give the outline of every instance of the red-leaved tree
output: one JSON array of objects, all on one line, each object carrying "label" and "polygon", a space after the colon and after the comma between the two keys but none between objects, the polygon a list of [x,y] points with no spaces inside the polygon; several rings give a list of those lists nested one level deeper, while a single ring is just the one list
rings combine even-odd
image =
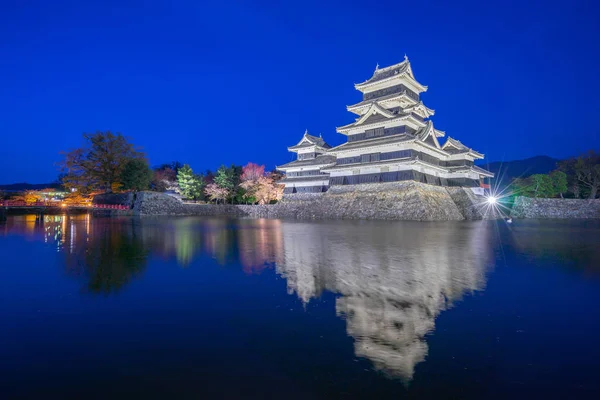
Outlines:
[{"label": "red-leaved tree", "polygon": [[264,165],[258,165],[253,163],[249,163],[243,167],[243,172],[240,178],[241,182],[240,187],[246,191],[243,196],[247,201],[260,204],[268,204],[272,201],[281,199],[283,192],[283,187],[275,183],[275,177],[272,173],[266,174]]},{"label": "red-leaved tree", "polygon": [[248,181],[256,181],[265,175],[265,165],[258,165],[250,162],[242,168],[242,174],[239,179],[243,182]]},{"label": "red-leaved tree", "polygon": [[179,186],[177,182],[177,174],[173,169],[169,167],[159,169],[155,170],[154,175],[153,182],[154,190],[159,191],[174,191],[179,193]]}]

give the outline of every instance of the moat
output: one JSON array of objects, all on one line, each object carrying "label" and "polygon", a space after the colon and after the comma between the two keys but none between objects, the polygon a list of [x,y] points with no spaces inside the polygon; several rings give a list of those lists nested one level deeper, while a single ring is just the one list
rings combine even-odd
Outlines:
[{"label": "moat", "polygon": [[195,217],[95,218],[88,216],[9,216],[0,226],[0,390],[3,398],[271,398],[314,399],[337,398],[458,398],[462,399],[519,398],[594,398],[600,390],[600,347],[598,340],[600,324],[600,220],[517,220],[510,226],[501,221],[408,222],[386,221],[297,221]]}]

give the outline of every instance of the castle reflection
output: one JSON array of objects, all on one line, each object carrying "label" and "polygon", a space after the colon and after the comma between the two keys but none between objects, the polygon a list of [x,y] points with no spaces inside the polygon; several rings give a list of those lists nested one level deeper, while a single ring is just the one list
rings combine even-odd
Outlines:
[{"label": "castle reflection", "polygon": [[203,257],[209,257],[226,267],[239,266],[246,274],[257,274],[270,267],[286,279],[288,291],[307,303],[325,291],[336,293],[336,314],[345,319],[347,334],[354,338],[355,355],[369,359],[377,369],[406,380],[411,380],[416,365],[426,358],[428,350],[426,336],[434,331],[436,317],[468,293],[484,289],[487,270],[496,244],[494,222],[453,223],[321,222],[296,222],[292,221],[212,218],[91,218],[87,215],[76,216],[47,216],[40,220],[34,216],[12,217],[0,229],[0,234],[19,232],[26,237],[41,239],[65,255],[67,274],[84,280],[89,292],[107,294],[118,291],[144,272],[149,257],[173,260],[181,267],[189,267]]},{"label": "castle reflection", "polygon": [[289,291],[296,294],[306,303],[325,290],[342,295],[336,299],[336,313],[346,320],[348,334],[355,339],[355,355],[371,360],[376,368],[389,374],[407,380],[412,378],[415,365],[425,359],[428,349],[425,337],[434,330],[436,317],[467,293],[483,289],[492,246],[489,235],[492,231],[487,223],[459,224],[366,223],[336,224],[314,223],[285,223],[282,227],[284,259],[277,267],[278,272],[286,278]]}]

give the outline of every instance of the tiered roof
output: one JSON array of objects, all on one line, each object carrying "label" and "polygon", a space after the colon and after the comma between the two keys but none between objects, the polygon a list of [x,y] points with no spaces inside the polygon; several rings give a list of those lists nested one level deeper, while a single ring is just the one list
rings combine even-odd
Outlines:
[{"label": "tiered roof", "polygon": [[442,151],[443,150],[450,154],[458,154],[467,153],[476,158],[483,159],[484,155],[468,147],[463,144],[458,140],[448,137],[446,141],[442,147]]},{"label": "tiered roof", "polygon": [[349,142],[344,143],[331,149],[330,152],[342,151],[355,149],[374,146],[386,145],[415,140],[415,136],[411,134],[397,134],[389,136],[362,140],[361,141]]},{"label": "tiered roof", "polygon": [[418,104],[418,101],[408,95],[406,90],[382,96],[375,99],[364,100],[351,106],[347,106],[347,110],[358,115],[362,115],[370,108],[371,104],[376,103],[385,108],[385,105],[396,106],[405,108],[413,105]]},{"label": "tiered roof", "polygon": [[288,151],[296,152],[301,149],[310,147],[314,146],[326,150],[332,147],[324,141],[322,137],[318,137],[308,134],[308,130],[306,130],[301,140],[296,145],[288,147]]},{"label": "tiered roof", "polygon": [[336,160],[336,157],[331,155],[319,155],[314,158],[305,160],[296,160],[277,167],[277,169],[283,169],[293,167],[297,167],[318,166],[325,165],[334,164]]},{"label": "tiered roof", "polygon": [[[312,159],[292,161],[277,168],[283,170],[294,167],[317,167],[323,171],[356,168],[350,164],[336,164],[336,155],[352,150],[365,154],[371,151],[378,151],[376,147],[412,142],[427,154],[438,154],[437,158],[445,160],[482,159],[483,155],[464,145],[459,141],[449,137],[442,146],[437,139],[445,136],[445,132],[436,129],[429,118],[434,115],[434,110],[427,107],[419,98],[418,94],[428,89],[416,81],[408,57],[403,62],[384,68],[377,67],[372,77],[362,83],[354,85],[356,89],[373,97],[347,107],[348,111],[358,114],[355,122],[336,128],[337,132],[346,135],[360,134],[378,128],[375,132],[377,136],[344,143],[332,148],[320,137],[310,135],[306,132],[298,144],[287,148],[293,152],[312,152],[311,147],[315,149],[316,157]],[[396,163],[405,163],[425,164],[440,170],[455,172],[471,171],[486,176],[493,176],[493,174],[479,167],[466,165],[447,167],[419,159],[418,154],[404,159],[369,162],[369,165]],[[407,126],[403,133],[393,133],[403,130],[387,129],[398,127]],[[305,177],[307,181],[317,178]],[[380,93],[390,93],[380,96],[376,95]]]},{"label": "tiered roof", "polygon": [[377,66],[372,77],[361,83],[355,85],[356,89],[362,92],[369,92],[369,88],[378,85],[382,85],[386,83],[391,83],[395,80],[404,80],[419,93],[426,91],[427,87],[417,82],[412,71],[409,61],[405,54],[404,61],[394,65],[387,67],[381,69]]},{"label": "tiered roof", "polygon": [[420,116],[425,119],[430,117],[434,115],[435,111],[431,109],[424,105],[423,101],[419,101],[419,102],[411,106],[407,107],[403,109],[403,112],[408,113],[414,113]]},{"label": "tiered roof", "polygon": [[[400,110],[386,110],[379,106],[374,104],[370,111],[365,114],[352,123],[336,128],[336,132],[344,134],[349,134],[352,129],[356,128],[367,129],[379,126],[388,125],[393,122],[405,122],[397,125],[406,125],[414,129],[418,129],[424,126],[425,123],[416,117],[411,113],[400,112]],[[378,111],[382,109],[386,111],[384,112]]]}]

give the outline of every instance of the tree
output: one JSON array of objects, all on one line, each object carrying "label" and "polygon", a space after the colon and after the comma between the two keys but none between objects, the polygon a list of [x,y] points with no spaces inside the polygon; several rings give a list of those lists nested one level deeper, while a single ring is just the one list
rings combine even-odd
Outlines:
[{"label": "tree", "polygon": [[93,134],[84,133],[85,146],[65,153],[65,158],[61,164],[61,169],[64,174],[63,183],[67,189],[75,188],[82,192],[88,192],[92,190],[101,189],[108,191],[112,191],[116,184],[120,184],[123,171],[127,162],[133,159],[145,159],[144,155],[140,152],[120,133],[113,134],[111,131],[97,132]]},{"label": "tree", "polygon": [[68,205],[87,205],[91,204],[92,200],[93,199],[89,196],[85,196],[80,193],[76,191],[70,193],[66,195],[64,199],[64,203]]},{"label": "tree", "polygon": [[241,182],[250,181],[256,181],[261,177],[265,176],[265,165],[258,165],[250,162],[242,168],[242,173],[240,177]]},{"label": "tree", "polygon": [[228,199],[231,193],[228,189],[222,188],[215,183],[212,183],[207,185],[204,191],[209,200],[213,201],[213,200],[217,203],[220,201],[224,202]]},{"label": "tree", "polygon": [[581,188],[579,184],[580,183],[575,182],[571,184],[570,189],[570,190],[573,194],[575,198],[580,198],[581,194]]},{"label": "tree", "polygon": [[177,178],[178,182],[181,193],[184,198],[197,200],[202,198],[204,192],[204,188],[205,184],[204,179],[202,175],[195,174],[190,166],[186,164],[178,170]]},{"label": "tree", "polygon": [[180,194],[180,189],[177,180],[177,172],[168,165],[164,165],[156,169],[155,169],[153,177],[152,186],[155,191],[163,192],[166,191],[173,191]]},{"label": "tree", "polygon": [[554,193],[553,184],[552,180],[549,175],[543,174],[535,174],[530,177],[533,194],[533,197],[541,197],[543,198],[552,197]]},{"label": "tree", "polygon": [[28,204],[37,203],[35,202],[41,201],[43,197],[40,192],[32,190],[28,190],[23,193],[23,200]]},{"label": "tree", "polygon": [[204,190],[205,184],[203,176],[199,174],[195,174],[189,188],[189,192],[190,198],[196,200],[201,200],[204,196]]},{"label": "tree", "polygon": [[567,174],[568,186],[571,191],[577,199],[582,195],[587,194],[590,199],[594,199],[597,195],[600,187],[600,154],[592,150],[586,154],[575,158],[569,159],[559,163],[559,169]]},{"label": "tree", "polygon": [[240,185],[245,191],[244,197],[248,203],[268,204],[274,201],[277,201],[281,199],[283,195],[283,186],[275,183],[272,174],[260,176],[257,180],[248,180],[241,183]]},{"label": "tree", "polygon": [[83,165],[86,155],[85,149],[79,148],[65,154],[65,158],[61,164],[61,172],[60,177],[64,187],[67,191],[71,191],[73,189],[83,193],[89,193],[99,187],[98,183],[91,176]]},{"label": "tree", "polygon": [[283,186],[275,183],[272,174],[269,175],[259,178],[257,188],[254,194],[258,204],[268,204],[274,201],[280,201],[283,195]]},{"label": "tree", "polygon": [[235,167],[226,167],[223,165],[218,169],[214,179],[214,183],[221,189],[222,189],[228,193],[227,199],[233,193],[236,185],[236,174]]},{"label": "tree", "polygon": [[152,173],[145,159],[132,159],[127,161],[123,169],[121,176],[122,188],[126,190],[130,190],[139,191],[146,190],[149,188],[152,177]]},{"label": "tree", "polygon": [[511,191],[514,195],[530,197],[534,197],[533,196],[532,184],[530,179],[520,178],[515,178],[511,183],[510,188],[511,186]]},{"label": "tree", "polygon": [[242,201],[252,204],[256,203],[258,200],[255,195],[259,188],[259,179],[264,178],[264,165],[259,166],[259,165],[250,162],[242,168],[242,172],[240,176],[239,193]]},{"label": "tree", "polygon": [[553,191],[553,195],[558,195],[563,199],[563,194],[567,192],[568,188],[567,183],[567,174],[559,170],[556,170],[550,173],[550,177],[552,181]]},{"label": "tree", "polygon": [[581,184],[589,189],[589,199],[595,199],[600,187],[600,155],[593,150],[577,158],[574,164],[575,175],[580,184]]},{"label": "tree", "polygon": [[182,196],[185,198],[191,198],[191,190],[194,180],[194,174],[192,168],[187,164],[186,164],[178,170],[177,177],[178,184],[180,188]]}]

